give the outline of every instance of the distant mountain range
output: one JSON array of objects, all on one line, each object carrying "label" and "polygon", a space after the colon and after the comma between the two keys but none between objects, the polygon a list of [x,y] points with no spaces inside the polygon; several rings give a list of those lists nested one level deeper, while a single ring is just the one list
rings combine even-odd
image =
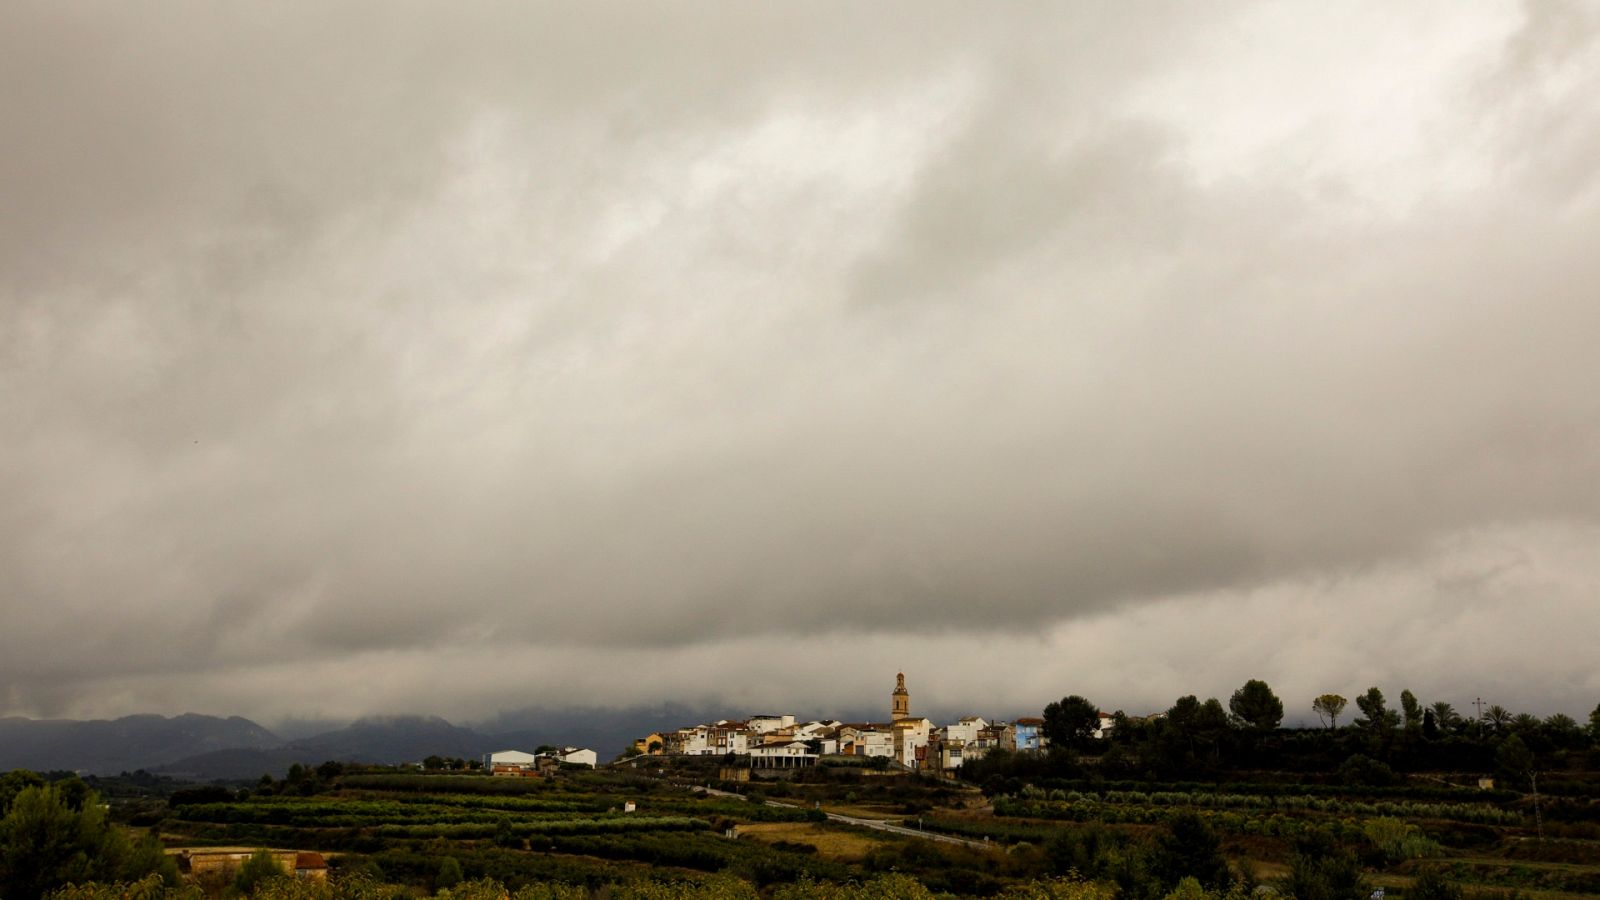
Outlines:
[{"label": "distant mountain range", "polygon": [[[40,771],[67,770],[103,776],[142,769],[176,778],[198,781],[254,781],[263,774],[282,775],[294,764],[315,765],[328,760],[385,764],[415,763],[431,755],[469,759],[505,749],[533,750],[541,745],[580,746],[596,750],[603,761],[616,757],[636,738],[655,731],[732,717],[726,710],[677,704],[646,707],[530,709],[502,713],[473,727],[460,727],[438,717],[416,716],[375,717],[290,740],[242,717],[133,715],[113,720],[37,720],[13,717],[0,718],[0,773],[17,767]],[[831,716],[849,722],[884,718],[885,711],[841,711]]]},{"label": "distant mountain range", "polygon": [[258,750],[279,746],[282,742],[274,733],[247,719],[186,714],[170,718],[156,715],[134,715],[112,720],[34,720],[14,717],[0,718],[0,771],[18,768],[40,770],[72,770],[101,774],[152,768],[188,755],[231,748]]},{"label": "distant mountain range", "polygon": [[14,717],[0,718],[0,773],[17,767],[40,771],[67,770],[106,775],[141,769],[188,780],[253,780],[264,774],[282,775],[294,763],[313,765],[329,760],[390,764],[417,762],[431,755],[472,759],[504,748],[531,750],[542,744],[583,746],[596,749],[604,761],[622,752],[635,737],[663,728],[681,726],[705,717],[705,712],[673,704],[655,708],[530,710],[501,714],[483,730],[457,726],[437,717],[411,716],[365,718],[343,727],[288,741],[259,724],[240,717],[135,715],[112,720],[37,720]]},{"label": "distant mountain range", "polygon": [[152,771],[173,777],[194,780],[253,780],[264,774],[282,775],[294,763],[313,765],[326,761],[396,764],[420,761],[431,755],[472,759],[497,748],[502,740],[528,741],[529,735],[482,735],[436,717],[406,716],[362,719],[343,728],[269,747],[233,747],[186,755],[156,766]]}]

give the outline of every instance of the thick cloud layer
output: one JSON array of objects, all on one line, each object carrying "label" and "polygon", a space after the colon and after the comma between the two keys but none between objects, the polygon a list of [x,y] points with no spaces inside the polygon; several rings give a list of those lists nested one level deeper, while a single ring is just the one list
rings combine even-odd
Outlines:
[{"label": "thick cloud layer", "polygon": [[1132,710],[1265,677],[1288,697],[1382,683],[1461,702],[1479,693],[1541,711],[1589,709],[1600,689],[1578,636],[1600,629],[1600,560],[1585,552],[1600,532],[1600,255],[1600,103],[1600,18],[1584,4],[1474,7],[1072,6],[1047,17],[963,5],[664,10],[641,5],[349,4],[290,7],[13,5],[0,15],[0,115],[11,124],[0,159],[0,713],[81,714],[183,710],[308,717],[403,711],[481,714],[529,702],[643,702],[674,698],[857,707],[899,668],[950,702],[1014,710],[1075,690]]}]

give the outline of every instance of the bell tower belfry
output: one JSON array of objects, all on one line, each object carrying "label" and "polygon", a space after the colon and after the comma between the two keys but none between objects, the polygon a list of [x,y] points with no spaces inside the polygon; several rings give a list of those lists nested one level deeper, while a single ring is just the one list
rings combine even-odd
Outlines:
[{"label": "bell tower belfry", "polygon": [[909,692],[906,687],[904,673],[897,673],[897,686],[892,693],[892,720],[898,720],[910,718]]}]

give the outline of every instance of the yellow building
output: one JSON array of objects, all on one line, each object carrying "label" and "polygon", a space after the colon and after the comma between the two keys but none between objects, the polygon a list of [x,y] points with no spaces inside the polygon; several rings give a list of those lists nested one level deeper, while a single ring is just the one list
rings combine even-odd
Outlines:
[{"label": "yellow building", "polygon": [[[180,873],[193,877],[200,877],[210,874],[231,878],[257,850],[244,848],[207,848],[203,849],[186,849],[170,854],[176,857]],[[304,879],[325,880],[328,872],[326,860],[317,852],[285,850],[270,850],[273,859],[284,873]]]}]

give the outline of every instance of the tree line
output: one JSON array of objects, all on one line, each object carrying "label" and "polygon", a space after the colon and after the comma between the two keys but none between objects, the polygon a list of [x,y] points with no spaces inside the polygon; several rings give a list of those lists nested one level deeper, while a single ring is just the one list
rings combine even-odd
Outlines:
[{"label": "tree line", "polygon": [[1103,728],[1100,707],[1082,695],[1069,695],[1044,707],[1042,731],[1052,751],[1026,759],[1017,754],[997,753],[992,760],[976,760],[964,767],[963,777],[978,781],[997,774],[1073,774],[1091,760],[1097,773],[1110,778],[1164,778],[1207,777],[1233,770],[1265,769],[1304,772],[1338,772],[1348,783],[1382,785],[1403,771],[1495,775],[1517,790],[1532,788],[1540,773],[1600,766],[1600,704],[1583,724],[1562,713],[1542,718],[1489,704],[1480,714],[1464,715],[1448,702],[1423,703],[1411,690],[1402,690],[1395,708],[1377,685],[1354,698],[1354,715],[1344,720],[1350,701],[1332,692],[1313,698],[1310,705],[1322,727],[1283,728],[1284,703],[1264,680],[1250,679],[1231,694],[1225,706],[1219,698],[1179,697],[1167,710],[1145,718],[1112,713],[1109,728]]},{"label": "tree line", "polygon": [[169,887],[177,887],[180,874],[158,840],[150,833],[135,839],[111,823],[98,795],[74,775],[53,781],[30,771],[16,770],[0,775],[0,896],[10,900],[35,900],[68,883],[136,881],[150,877]]}]

